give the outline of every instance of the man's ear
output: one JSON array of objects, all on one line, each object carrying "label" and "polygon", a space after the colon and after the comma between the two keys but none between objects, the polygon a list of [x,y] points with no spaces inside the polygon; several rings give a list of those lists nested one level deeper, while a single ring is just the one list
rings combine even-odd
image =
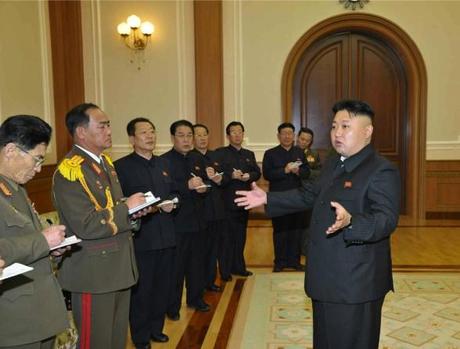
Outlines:
[{"label": "man's ear", "polygon": [[75,137],[78,139],[84,139],[86,134],[86,127],[81,126],[77,126],[75,130]]},{"label": "man's ear", "polygon": [[371,125],[367,125],[365,129],[366,134],[366,138],[370,139],[372,137],[373,131],[373,125],[369,124]]},{"label": "man's ear", "polygon": [[14,143],[10,142],[11,143],[7,143],[3,148],[3,151],[6,157],[9,158],[10,158],[15,155],[17,147]]},{"label": "man's ear", "polygon": [[133,146],[134,146],[134,138],[136,137],[132,136],[129,136],[128,139],[129,139],[129,143]]}]

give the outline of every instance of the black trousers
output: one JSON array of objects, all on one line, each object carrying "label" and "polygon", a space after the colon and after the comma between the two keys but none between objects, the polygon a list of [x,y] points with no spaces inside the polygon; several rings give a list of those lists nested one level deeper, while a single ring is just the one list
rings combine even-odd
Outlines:
[{"label": "black trousers", "polygon": [[240,211],[234,211],[230,212],[228,221],[229,235],[229,253],[228,257],[231,258],[230,266],[232,274],[240,274],[246,272],[246,267],[244,255],[244,251],[246,240],[246,233],[248,221],[248,211],[244,210]]},{"label": "black trousers", "polygon": [[313,300],[313,349],[378,349],[381,321],[381,314],[384,298],[360,304],[346,304],[326,303]]},{"label": "black trousers", "polygon": [[281,267],[294,267],[300,264],[301,240],[302,231],[300,227],[300,223],[303,213],[295,213],[272,218],[273,232],[274,256],[275,254],[274,265]]},{"label": "black trousers", "polygon": [[149,343],[151,336],[162,333],[167,309],[173,275],[173,265],[175,248],[167,248],[165,249],[146,251],[140,251],[136,250],[136,259],[139,272],[139,278],[138,283],[132,288],[130,303],[130,326],[132,342],[136,345],[144,345]]},{"label": "black trousers", "polygon": [[219,245],[221,245],[222,234],[225,224],[224,220],[215,220],[213,221],[208,221],[207,223],[208,227],[206,231],[205,237],[204,266],[205,270],[204,281],[205,287],[209,287],[213,285],[215,281],[217,272],[217,264],[219,252]]},{"label": "black trousers", "polygon": [[180,312],[184,281],[186,284],[186,302],[190,305],[194,305],[203,298],[204,282],[204,231],[176,233],[176,248],[174,260],[174,278],[169,300],[168,313],[173,314]]}]

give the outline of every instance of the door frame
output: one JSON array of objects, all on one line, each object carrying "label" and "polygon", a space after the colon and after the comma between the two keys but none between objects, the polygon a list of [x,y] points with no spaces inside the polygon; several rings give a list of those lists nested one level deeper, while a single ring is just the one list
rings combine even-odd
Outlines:
[{"label": "door frame", "polygon": [[354,31],[372,34],[385,42],[396,51],[399,55],[407,76],[407,132],[405,136],[409,137],[407,153],[407,172],[409,180],[406,187],[407,194],[406,199],[407,215],[401,215],[400,224],[418,225],[420,221],[425,219],[425,173],[426,151],[426,116],[427,94],[427,75],[424,60],[416,44],[404,30],[394,23],[382,17],[363,13],[336,15],[335,16],[322,21],[312,27],[295,43],[286,60],[283,71],[281,88],[282,108],[286,121],[290,121],[292,117],[293,83],[296,68],[303,53],[317,41],[336,33],[346,31]]}]

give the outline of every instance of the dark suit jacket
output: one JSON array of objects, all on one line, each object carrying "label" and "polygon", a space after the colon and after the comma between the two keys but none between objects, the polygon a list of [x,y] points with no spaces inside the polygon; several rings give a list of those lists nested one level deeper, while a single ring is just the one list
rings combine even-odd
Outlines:
[{"label": "dark suit jacket", "polygon": [[[156,196],[164,200],[173,198],[171,173],[168,162],[164,159],[154,155],[149,161],[134,152],[118,160],[114,163],[123,192],[127,197],[135,193],[151,191]],[[173,213],[168,213],[159,211],[152,214],[142,217],[140,230],[135,233],[134,243],[136,250],[141,251],[158,250],[176,246],[174,228]]]},{"label": "dark suit jacket", "polygon": [[[136,283],[138,274],[135,260],[131,229],[132,225],[128,217],[128,207],[122,200],[123,194],[114,168],[107,163],[107,174],[98,163],[82,150],[74,146],[62,161],[68,161],[75,156],[82,158],[80,168],[92,197],[88,194],[79,180],[73,180],[65,178],[58,168],[53,177],[53,195],[55,206],[59,214],[61,224],[66,225],[66,236],[75,235],[83,241],[73,248],[71,254],[64,257],[58,276],[63,288],[73,292],[98,293],[107,293],[125,289],[130,287]],[[107,207],[108,200],[105,192],[109,192],[113,202],[113,207]]]},{"label": "dark suit jacket", "polygon": [[[310,171],[303,152],[300,148],[293,146],[288,151],[280,145],[276,146],[276,147],[269,149],[264,153],[263,164],[263,175],[269,182],[269,191],[283,191],[300,187],[302,179],[308,179]],[[288,163],[299,161],[303,162],[299,169],[299,174],[290,173],[286,174],[285,172],[285,168]]]},{"label": "dark suit jacket", "polygon": [[238,150],[231,145],[217,149],[218,154],[224,163],[224,170],[230,177],[234,169],[240,170],[244,173],[249,173],[250,179],[246,182],[235,179],[231,179],[227,185],[225,186],[223,196],[226,209],[232,211],[241,211],[245,212],[244,208],[239,207],[233,202],[236,197],[235,191],[240,190],[250,190],[251,182],[257,181],[261,176],[261,172],[255,158],[255,154],[250,150],[242,148]]},{"label": "dark suit jacket", "polygon": [[[316,300],[327,302],[352,304],[375,300],[384,296],[393,286],[391,268],[390,235],[395,229],[398,221],[400,202],[400,180],[397,168],[389,161],[376,153],[372,146],[368,145],[355,155],[345,160],[342,173],[335,174],[337,166],[340,162],[339,156],[335,156],[326,163],[318,180],[314,183],[304,182],[304,186],[300,189],[277,193],[268,193],[266,213],[270,216],[277,216],[311,207],[313,208],[310,230],[310,238],[307,255],[306,288],[307,295]],[[335,212],[330,205],[330,201],[336,201],[345,207],[352,216],[352,225],[330,236],[326,236],[326,230],[335,220]]]},{"label": "dark suit jacket", "polygon": [[211,221],[221,220],[226,217],[224,201],[223,200],[223,189],[230,180],[230,175],[224,171],[224,166],[221,158],[218,152],[210,150],[203,154],[194,148],[193,152],[203,157],[206,167],[213,167],[216,173],[223,173],[221,182],[218,184],[211,180],[207,180],[212,187],[209,194],[206,196],[204,205],[205,217],[208,222]]},{"label": "dark suit jacket", "polygon": [[28,201],[27,195],[24,188],[0,176],[0,182],[5,191],[0,192],[0,254],[7,265],[17,262],[31,266],[35,270],[4,280],[0,287],[0,317],[2,321],[0,327],[0,347],[10,347],[40,341],[56,335],[68,327],[67,313],[61,289],[53,273],[49,255],[50,251],[46,240],[41,232],[42,228],[38,217]]},{"label": "dark suit jacket", "polygon": [[179,198],[180,202],[178,208],[173,211],[175,228],[177,234],[193,232],[197,232],[206,228],[206,221],[204,217],[204,199],[207,193],[198,193],[194,190],[188,189],[188,181],[192,177],[191,173],[202,178],[204,182],[208,183],[205,169],[206,166],[202,157],[194,152],[190,152],[185,155],[177,152],[174,148],[160,156],[169,162],[171,173],[171,178],[173,182],[173,191]]}]

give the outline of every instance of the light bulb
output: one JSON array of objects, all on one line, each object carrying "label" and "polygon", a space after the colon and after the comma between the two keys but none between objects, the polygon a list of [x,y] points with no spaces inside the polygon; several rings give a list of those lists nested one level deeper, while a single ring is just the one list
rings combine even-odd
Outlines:
[{"label": "light bulb", "polygon": [[130,30],[131,30],[129,26],[126,22],[122,22],[117,26],[117,30],[120,35],[125,36],[130,34]]},{"label": "light bulb", "polygon": [[140,27],[141,21],[139,17],[135,15],[132,15],[127,18],[127,23],[131,28],[136,29]]},{"label": "light bulb", "polygon": [[145,35],[148,36],[152,35],[155,29],[153,24],[150,22],[146,21],[142,23],[140,27],[141,32]]}]

